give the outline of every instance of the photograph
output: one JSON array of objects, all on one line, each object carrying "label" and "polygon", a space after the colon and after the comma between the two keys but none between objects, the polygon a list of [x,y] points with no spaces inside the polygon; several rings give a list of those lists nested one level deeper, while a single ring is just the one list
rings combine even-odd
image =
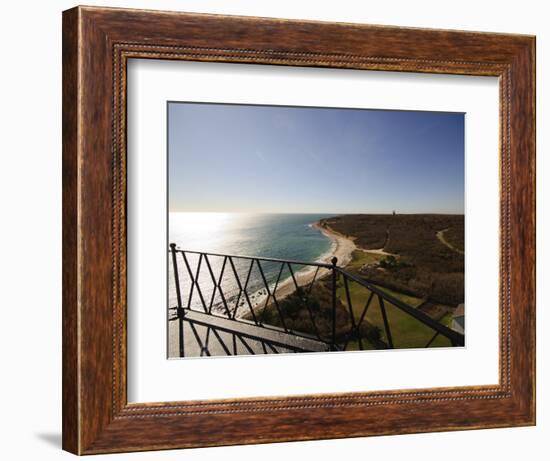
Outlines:
[{"label": "photograph", "polygon": [[448,112],[238,104],[168,101],[167,106],[167,178],[168,266],[167,297],[168,359],[244,355],[465,347],[465,113]]},{"label": "photograph", "polygon": [[[463,5],[450,16],[433,1],[424,8],[399,0],[399,5],[328,2],[315,8],[282,1],[227,6],[185,1],[182,5],[126,2],[107,7],[94,0],[88,5],[38,3],[30,16],[28,7],[8,6],[7,37],[17,59],[5,60],[17,71],[5,72],[9,120],[20,122],[21,130],[7,130],[5,198],[17,214],[5,221],[8,276],[20,274],[21,283],[7,283],[5,351],[14,368],[7,386],[11,458],[117,454],[146,459],[196,457],[238,459],[339,459],[362,452],[385,457],[472,459],[488,446],[501,461],[521,459],[526,447],[541,451],[549,431],[540,429],[546,382],[541,383],[540,304],[544,304],[544,269],[541,265],[541,237],[548,234],[540,214],[550,181],[540,180],[537,150],[545,121],[536,80],[540,70],[546,71],[544,47],[550,37],[541,7],[530,1],[511,12],[498,3]],[[37,316],[21,330],[22,294],[41,293]],[[28,256],[36,246],[45,269],[35,276]],[[25,368],[21,357],[35,357],[38,348],[41,358]],[[35,411],[28,422],[21,401]],[[427,439],[431,450],[417,450]]]}]

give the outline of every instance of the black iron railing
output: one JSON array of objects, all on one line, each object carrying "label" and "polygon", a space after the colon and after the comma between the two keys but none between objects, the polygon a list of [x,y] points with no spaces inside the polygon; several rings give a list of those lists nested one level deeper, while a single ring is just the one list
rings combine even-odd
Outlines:
[{"label": "black iron railing", "polygon": [[402,301],[375,284],[337,266],[337,259],[333,258],[331,263],[311,262],[200,252],[179,249],[172,243],[170,249],[172,263],[173,295],[170,299],[169,315],[170,325],[170,357],[296,352],[334,351],[444,346],[464,346],[464,336],[418,309]]}]

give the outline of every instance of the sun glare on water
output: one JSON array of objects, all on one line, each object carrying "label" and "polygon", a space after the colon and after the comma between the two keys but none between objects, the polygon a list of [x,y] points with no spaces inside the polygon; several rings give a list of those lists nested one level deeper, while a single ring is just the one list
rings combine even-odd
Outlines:
[{"label": "sun glare on water", "polygon": [[206,251],[215,249],[219,250],[223,243],[225,234],[230,227],[233,220],[231,213],[215,212],[177,212],[175,213],[170,213],[170,239],[179,246],[183,245],[188,249]]},{"label": "sun glare on water", "polygon": [[230,218],[230,214],[221,212],[183,212],[179,213],[171,213],[172,216],[178,224],[182,225],[197,232],[203,231],[206,232],[216,232],[223,228],[228,222]]}]

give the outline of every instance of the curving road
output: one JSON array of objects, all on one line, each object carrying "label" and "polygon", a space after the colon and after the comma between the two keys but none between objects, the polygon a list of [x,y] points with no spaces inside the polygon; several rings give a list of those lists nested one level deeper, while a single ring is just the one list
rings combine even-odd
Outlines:
[{"label": "curving road", "polygon": [[462,255],[464,255],[464,251],[461,250],[457,248],[451,244],[445,239],[443,234],[451,228],[447,228],[440,231],[436,232],[436,235],[439,240],[446,246],[450,249]]}]

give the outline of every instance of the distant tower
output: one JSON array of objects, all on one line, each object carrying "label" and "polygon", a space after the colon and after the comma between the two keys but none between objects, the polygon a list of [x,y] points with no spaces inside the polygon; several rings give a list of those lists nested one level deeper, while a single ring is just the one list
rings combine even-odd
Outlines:
[{"label": "distant tower", "polygon": [[397,215],[396,214],[396,212],[394,209],[393,211],[393,216]]}]

